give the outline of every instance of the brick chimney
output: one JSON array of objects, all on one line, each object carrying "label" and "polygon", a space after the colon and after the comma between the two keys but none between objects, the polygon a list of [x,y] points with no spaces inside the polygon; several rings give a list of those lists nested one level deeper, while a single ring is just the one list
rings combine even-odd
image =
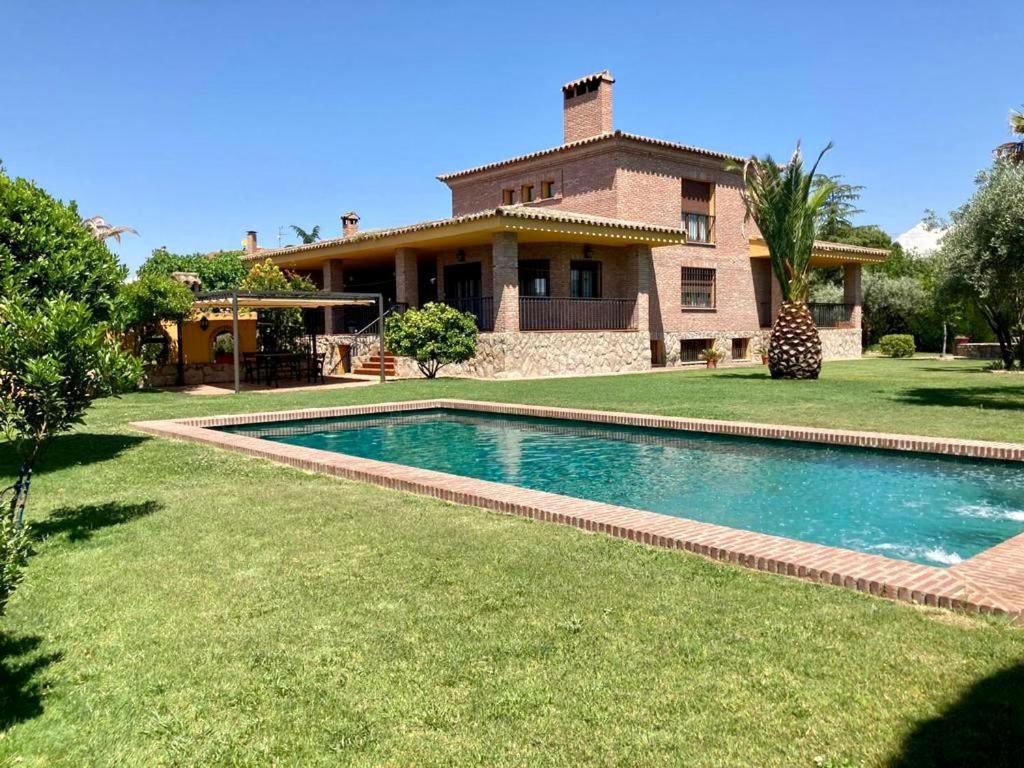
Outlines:
[{"label": "brick chimney", "polygon": [[564,133],[564,144],[612,132],[612,86],[615,81],[609,71],[605,70],[565,84],[562,88],[564,102],[563,111]]},{"label": "brick chimney", "polygon": [[342,232],[344,237],[349,237],[355,235],[359,230],[359,217],[355,212],[351,211],[341,215]]},{"label": "brick chimney", "polygon": [[258,249],[257,242],[257,231],[248,231],[246,235],[245,246],[245,252],[248,254],[252,254],[256,253]]}]

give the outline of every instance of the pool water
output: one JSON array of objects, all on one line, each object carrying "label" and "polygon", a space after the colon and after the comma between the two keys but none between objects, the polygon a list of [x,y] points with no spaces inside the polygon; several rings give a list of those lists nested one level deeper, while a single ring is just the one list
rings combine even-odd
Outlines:
[{"label": "pool water", "polygon": [[676,431],[591,424],[576,421],[507,416],[441,409],[381,415],[233,426],[224,430],[291,444],[540,490],[938,566],[950,566],[1024,531],[1024,469],[1015,464]]}]

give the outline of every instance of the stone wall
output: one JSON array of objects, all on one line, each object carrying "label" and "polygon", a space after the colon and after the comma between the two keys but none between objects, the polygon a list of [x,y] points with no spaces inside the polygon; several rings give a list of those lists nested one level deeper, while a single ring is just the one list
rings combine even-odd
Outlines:
[{"label": "stone wall", "polygon": [[862,346],[861,341],[862,333],[860,328],[827,328],[818,330],[822,343],[823,360],[859,359],[862,355]]},{"label": "stone wall", "polygon": [[[184,374],[186,386],[205,384],[234,382],[234,369],[232,364],[203,363],[185,364]],[[177,386],[177,364],[171,363],[150,367],[146,373],[146,379],[148,386],[159,388]]]},{"label": "stone wall", "polygon": [[648,370],[650,366],[650,342],[648,334],[630,331],[588,332],[482,333],[478,340],[477,356],[466,363],[442,368],[443,375],[498,379],[547,376],[563,376]]},{"label": "stone wall", "polygon": [[1001,359],[1001,353],[999,343],[991,342],[993,343],[960,343],[955,346],[955,356],[971,359],[994,360]]}]

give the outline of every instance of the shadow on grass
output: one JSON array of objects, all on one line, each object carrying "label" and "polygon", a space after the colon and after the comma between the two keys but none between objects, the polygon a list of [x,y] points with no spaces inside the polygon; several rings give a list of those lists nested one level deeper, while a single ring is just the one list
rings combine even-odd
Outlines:
[{"label": "shadow on grass", "polygon": [[1024,735],[1024,662],[1001,671],[978,682],[942,714],[919,725],[904,741],[900,753],[889,762],[890,768],[920,768],[930,766],[981,766],[996,768],[1022,765],[1022,746]]},{"label": "shadow on grass", "polygon": [[[114,459],[123,452],[150,439],[149,437],[137,435],[76,432],[54,438],[44,449],[36,467],[37,474],[58,470],[77,465],[86,465]],[[19,463],[16,453],[10,444],[0,444],[0,473],[15,474]]]},{"label": "shadow on grass", "polygon": [[906,404],[915,405],[979,408],[995,410],[1024,410],[1024,385],[1019,388],[1004,387],[936,388],[914,388],[906,390],[898,397],[898,401]]},{"label": "shadow on grass", "polygon": [[48,666],[61,658],[61,653],[40,653],[42,639],[37,636],[16,636],[0,632],[0,734],[19,722],[34,718],[42,714],[42,684],[38,674]]},{"label": "shadow on grass", "polygon": [[31,530],[34,538],[45,539],[65,535],[70,543],[89,540],[95,531],[104,528],[123,524],[158,511],[162,505],[153,500],[132,504],[112,503],[57,508],[44,519],[31,524]]}]

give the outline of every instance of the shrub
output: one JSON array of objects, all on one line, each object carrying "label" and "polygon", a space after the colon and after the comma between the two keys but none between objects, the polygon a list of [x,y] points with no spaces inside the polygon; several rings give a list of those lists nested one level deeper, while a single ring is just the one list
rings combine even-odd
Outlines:
[{"label": "shrub", "polygon": [[894,358],[912,357],[916,350],[913,336],[906,334],[890,334],[882,337],[879,342],[879,349],[882,355]]},{"label": "shrub", "polygon": [[145,339],[160,335],[162,321],[173,321],[187,316],[191,313],[194,297],[192,291],[184,284],[174,279],[157,274],[147,274],[134,282],[124,284],[115,301],[114,318],[116,327],[121,331],[128,334],[133,344],[134,352],[148,362],[153,359],[144,355]]},{"label": "shrub", "polygon": [[467,361],[475,355],[478,332],[474,316],[440,303],[429,303],[420,309],[410,309],[403,313],[393,314],[386,319],[385,327],[386,343],[389,350],[395,354],[414,358],[425,377],[433,379],[444,365]]}]

